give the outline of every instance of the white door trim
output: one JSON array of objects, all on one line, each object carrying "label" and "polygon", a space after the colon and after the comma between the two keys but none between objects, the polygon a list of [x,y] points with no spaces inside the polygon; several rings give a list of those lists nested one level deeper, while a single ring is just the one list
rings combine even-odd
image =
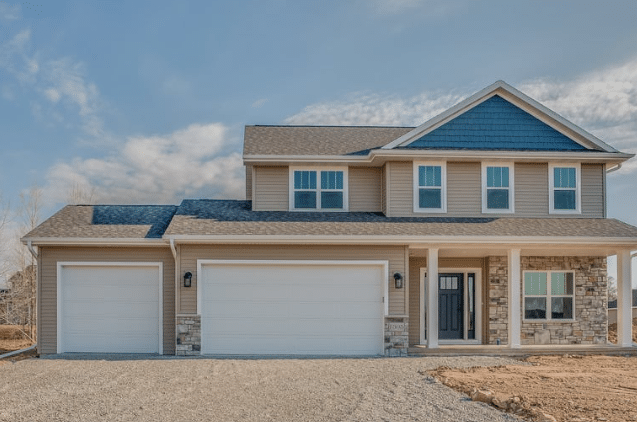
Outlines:
[{"label": "white door trim", "polygon": [[[467,277],[468,273],[475,273],[475,301],[474,306],[476,314],[475,331],[475,340],[467,340],[468,334],[468,296],[464,294],[464,311],[463,315],[464,321],[464,340],[439,340],[440,344],[482,344],[482,268],[465,267],[455,268],[444,267],[438,269],[438,274],[443,273],[462,273],[464,276],[464,291],[467,292]],[[427,299],[426,292],[426,285],[427,267],[420,267],[420,315],[419,320],[420,331],[419,335],[420,339],[420,345],[428,345],[425,336],[425,316]],[[438,312],[436,300],[436,309],[433,311]]]},{"label": "white door trim", "polygon": [[62,275],[62,270],[66,267],[157,267],[159,271],[158,284],[158,308],[159,312],[158,319],[158,350],[160,355],[163,354],[163,262],[101,262],[93,261],[89,262],[75,261],[70,262],[57,262],[57,319],[56,323],[57,329],[57,353],[63,353],[63,348],[62,323],[62,284],[63,280]]}]

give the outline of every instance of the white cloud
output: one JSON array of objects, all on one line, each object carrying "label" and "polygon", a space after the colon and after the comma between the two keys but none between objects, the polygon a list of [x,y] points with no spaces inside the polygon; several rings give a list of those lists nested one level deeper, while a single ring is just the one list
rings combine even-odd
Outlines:
[{"label": "white cloud", "polygon": [[[85,68],[83,64],[68,58],[61,58],[42,60],[42,55],[31,47],[31,31],[27,29],[18,33],[10,40],[0,46],[0,68],[14,76],[22,87],[32,91],[42,99],[47,100],[51,107],[63,107],[67,113],[67,117],[79,119],[79,125],[83,130],[85,134],[95,138],[108,138],[103,128],[103,120],[100,115],[102,106],[99,91],[95,85],[87,81]],[[42,104],[33,108],[38,110],[38,117],[50,116],[54,121],[59,121],[60,113],[53,110],[47,114]]]},{"label": "white cloud", "polygon": [[179,203],[184,197],[225,198],[244,198],[244,184],[243,163],[239,152],[227,151],[228,147],[239,142],[228,134],[228,127],[218,123],[204,125],[195,124],[167,135],[129,137],[113,155],[103,158],[76,158],[69,162],[58,163],[49,170],[45,191],[50,202],[66,202],[71,189],[76,186],[86,191],[94,190],[97,202],[104,203]]},{"label": "white cloud", "polygon": [[463,9],[470,0],[456,0],[452,1],[442,0],[372,0],[366,2],[376,14],[383,16],[390,16],[402,14],[418,12],[418,17],[439,17],[455,13]]},{"label": "white cloud", "polygon": [[283,120],[288,124],[313,125],[373,125],[408,126],[420,124],[450,107],[462,99],[465,96],[454,93],[426,93],[421,94],[406,98],[384,96],[377,94],[352,94],[346,100],[320,103],[308,106],[300,112]]},{"label": "white cloud", "polygon": [[259,108],[263,106],[264,104],[268,102],[268,99],[266,98],[261,98],[252,103],[251,107],[255,108]]},{"label": "white cloud", "polygon": [[21,18],[21,8],[20,4],[11,5],[3,1],[0,1],[0,20],[9,21],[17,20]]}]

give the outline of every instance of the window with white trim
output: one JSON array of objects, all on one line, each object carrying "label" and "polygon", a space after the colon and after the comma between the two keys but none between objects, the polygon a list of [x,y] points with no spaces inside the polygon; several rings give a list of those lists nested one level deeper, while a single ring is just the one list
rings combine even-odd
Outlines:
[{"label": "window with white trim", "polygon": [[524,271],[524,319],[529,320],[569,320],[574,318],[574,272],[552,271]]},{"label": "window with white trim", "polygon": [[580,169],[579,165],[569,165],[551,164],[549,167],[549,204],[551,213],[580,213]]},{"label": "window with white trim", "polygon": [[347,211],[347,170],[334,170],[330,169],[322,170],[298,169],[291,169],[290,174],[291,178],[290,187],[290,208],[293,210],[324,210]]},{"label": "window with white trim", "polygon": [[514,210],[514,193],[513,189],[514,183],[514,168],[513,164],[492,164],[482,163],[482,213],[512,213]]},{"label": "window with white trim", "polygon": [[446,212],[446,163],[434,162],[414,162],[414,212],[425,212],[442,213]]}]

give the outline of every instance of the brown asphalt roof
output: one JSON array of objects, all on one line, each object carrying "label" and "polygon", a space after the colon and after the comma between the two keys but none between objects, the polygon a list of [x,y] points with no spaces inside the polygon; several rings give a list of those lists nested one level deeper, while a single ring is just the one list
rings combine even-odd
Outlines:
[{"label": "brown asphalt roof", "polygon": [[576,237],[637,238],[637,228],[614,219],[530,218],[469,218],[423,217],[389,218],[379,213],[357,212],[344,213],[298,212],[266,212],[250,211],[250,201],[210,200],[187,200],[182,202],[165,233],[167,235],[312,235],[391,236],[501,236]]},{"label": "brown asphalt roof", "polygon": [[558,218],[508,218],[386,217],[380,213],[362,212],[338,213],[308,212],[265,212],[251,211],[251,203],[247,201],[221,200],[184,200],[180,206],[67,206],[28,234],[24,238],[147,239],[174,235],[199,236],[228,236],[245,235],[258,237],[263,235],[320,236],[456,236],[460,239],[465,236],[483,236],[566,237],[633,238],[637,244],[637,228],[614,219]]},{"label": "brown asphalt roof", "polygon": [[365,153],[369,150],[381,147],[400,137],[415,128],[411,127],[333,126],[246,126],[244,140],[244,155],[336,155],[361,154]]},{"label": "brown asphalt roof", "polygon": [[158,205],[154,206],[116,205],[70,205],[65,207],[27,234],[24,238],[115,238],[122,239],[127,238],[131,239],[142,238],[161,238],[177,209],[177,206]]}]

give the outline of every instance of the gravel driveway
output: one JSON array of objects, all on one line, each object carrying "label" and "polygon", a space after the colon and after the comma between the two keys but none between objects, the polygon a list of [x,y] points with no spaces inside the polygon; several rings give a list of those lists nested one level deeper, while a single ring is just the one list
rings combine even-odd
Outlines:
[{"label": "gravel driveway", "polygon": [[348,421],[517,421],[483,404],[473,402],[430,378],[425,371],[441,366],[457,367],[511,364],[511,359],[480,357],[433,358],[352,359],[195,359],[100,360],[30,359],[17,362],[0,362],[0,421],[87,421],[96,420],[119,421]]}]

